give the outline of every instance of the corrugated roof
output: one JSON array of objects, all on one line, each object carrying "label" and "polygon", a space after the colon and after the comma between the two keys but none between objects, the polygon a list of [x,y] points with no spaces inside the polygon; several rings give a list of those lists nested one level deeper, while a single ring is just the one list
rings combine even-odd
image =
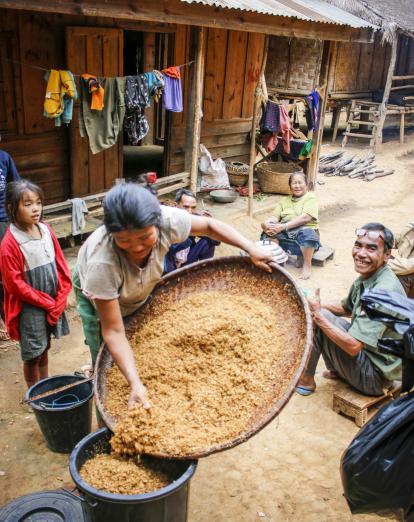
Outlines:
[{"label": "corrugated roof", "polygon": [[290,17],[308,21],[326,23],[349,26],[356,28],[364,28],[369,27],[377,29],[376,26],[356,16],[322,0],[180,0],[189,4],[196,3],[223,8],[254,12],[276,16]]}]

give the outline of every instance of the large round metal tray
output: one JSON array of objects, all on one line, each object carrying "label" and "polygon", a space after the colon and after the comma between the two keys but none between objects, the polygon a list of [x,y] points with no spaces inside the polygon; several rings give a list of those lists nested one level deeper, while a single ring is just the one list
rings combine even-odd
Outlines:
[{"label": "large round metal tray", "polygon": [[[297,326],[297,335],[301,340],[295,348],[287,347],[279,367],[275,369],[275,378],[268,395],[263,398],[263,403],[253,411],[244,431],[235,438],[213,446],[200,449],[196,453],[175,455],[158,453],[151,455],[162,458],[195,459],[233,447],[245,441],[263,428],[278,415],[290,398],[305,367],[310,353],[312,338],[312,320],[306,299],[290,274],[280,267],[274,267],[271,274],[259,269],[252,264],[248,257],[223,257],[195,263],[172,273],[161,280],[148,301],[141,309],[125,320],[126,333],[129,338],[137,331],[144,317],[157,307],[157,303],[170,299],[175,301],[183,298],[195,292],[230,289],[245,284],[246,290],[257,297],[262,297],[256,289],[266,283],[266,288],[274,292],[274,307],[279,306],[281,293],[289,296],[289,300],[292,304],[291,308],[283,311],[285,315],[294,314]],[[105,398],[107,393],[106,376],[108,371],[114,363],[108,348],[103,344],[98,356],[96,366],[95,393],[96,403],[104,422],[110,430],[115,431],[117,420],[105,410]],[[245,319],[254,327],[254,317]]]}]

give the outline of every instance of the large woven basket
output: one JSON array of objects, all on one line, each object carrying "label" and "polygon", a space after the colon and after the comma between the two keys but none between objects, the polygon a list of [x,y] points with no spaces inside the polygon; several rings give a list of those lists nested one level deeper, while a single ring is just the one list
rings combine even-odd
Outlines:
[{"label": "large woven basket", "polygon": [[298,172],[302,173],[303,169],[295,163],[273,162],[262,162],[256,165],[256,173],[262,192],[270,193],[287,194],[291,193],[289,185],[289,177],[294,173]]},{"label": "large woven basket", "polygon": [[[125,323],[127,337],[131,339],[146,317],[155,317],[160,306],[165,309],[166,303],[174,303],[195,293],[221,290],[232,291],[237,290],[260,298],[262,302],[270,304],[275,308],[275,316],[283,317],[287,315],[293,318],[292,335],[291,340],[286,340],[285,348],[274,368],[274,379],[267,393],[262,397],[261,401],[249,415],[249,421],[242,431],[234,438],[212,446],[194,449],[191,453],[173,455],[160,452],[152,455],[161,458],[194,459],[233,447],[245,441],[267,425],[282,409],[288,402],[305,367],[310,352],[312,340],[312,322],[307,302],[292,276],[280,267],[274,268],[270,274],[254,266],[248,257],[236,256],[216,258],[196,263],[171,273],[162,280],[152,293],[152,298],[137,312],[128,318]],[[96,403],[106,425],[114,432],[118,419],[111,416],[105,407],[107,392],[107,374],[114,362],[106,345],[102,345],[96,364],[96,379],[94,385]],[[254,328],[254,313],[246,313],[246,321]],[[263,346],[262,350],[269,350],[270,346]],[[184,404],[183,419],[186,413]]]},{"label": "large woven basket", "polygon": [[228,174],[229,178],[230,184],[234,186],[243,186],[247,183],[248,179],[249,167],[247,164],[240,162],[236,161],[226,162],[226,170]]}]

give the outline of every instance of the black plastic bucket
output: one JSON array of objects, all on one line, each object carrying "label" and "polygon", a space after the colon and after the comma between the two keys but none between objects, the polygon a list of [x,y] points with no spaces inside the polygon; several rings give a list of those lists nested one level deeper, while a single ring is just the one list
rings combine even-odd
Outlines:
[{"label": "black plastic bucket", "polygon": [[[55,393],[50,396],[35,401],[31,403],[38,423],[46,441],[47,446],[54,452],[69,453],[79,441],[91,431],[92,407],[93,387],[92,382],[85,382],[73,388]],[[59,375],[41,380],[31,387],[26,394],[26,400],[46,392],[84,379],[83,377],[72,375]]]},{"label": "black plastic bucket", "polygon": [[89,435],[77,444],[70,457],[69,467],[72,478],[84,499],[84,510],[86,522],[185,522],[187,517],[189,490],[189,482],[196,470],[197,461],[174,461],[175,465],[182,466],[182,473],[179,478],[167,486],[163,488],[150,493],[138,495],[125,495],[109,493],[95,488],[86,483],[80,476],[79,471],[86,460],[99,453],[109,453],[110,449],[109,441],[112,434],[107,428],[103,428]]}]

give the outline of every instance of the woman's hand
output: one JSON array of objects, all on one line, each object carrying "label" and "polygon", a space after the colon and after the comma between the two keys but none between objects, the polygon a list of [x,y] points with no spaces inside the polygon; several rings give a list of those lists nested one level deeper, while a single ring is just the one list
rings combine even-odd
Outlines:
[{"label": "woman's hand", "polygon": [[145,408],[145,409],[149,409],[151,406],[147,399],[146,394],[146,387],[140,382],[131,388],[131,390],[128,401],[128,409],[132,409],[136,406],[141,406]]},{"label": "woman's hand", "polygon": [[269,220],[265,222],[263,227],[262,227],[265,233],[271,237],[272,237],[278,234],[286,229],[286,225],[280,223],[273,220]]},{"label": "woman's hand", "polygon": [[274,261],[274,257],[268,249],[252,244],[252,246],[246,251],[249,255],[254,265],[270,273],[273,272],[269,264]]}]

